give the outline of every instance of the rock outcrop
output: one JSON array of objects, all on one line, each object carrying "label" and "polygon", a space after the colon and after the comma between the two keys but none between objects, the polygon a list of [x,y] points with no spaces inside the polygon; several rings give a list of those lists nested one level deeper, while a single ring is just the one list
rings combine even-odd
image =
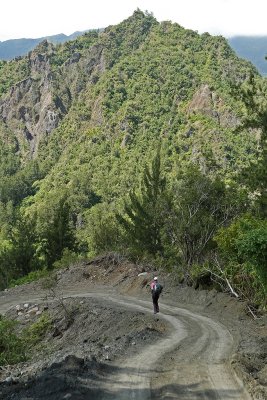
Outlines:
[{"label": "rock outcrop", "polygon": [[201,114],[212,118],[216,120],[219,125],[224,128],[233,128],[237,126],[239,122],[237,118],[224,103],[224,102],[216,92],[211,90],[208,84],[203,84],[199,89],[194,95],[188,107],[188,115],[197,114]]},{"label": "rock outcrop", "polygon": [[[7,128],[11,129],[14,133],[18,140],[19,146],[19,151],[25,156],[29,158],[35,157],[37,152],[39,143],[42,137],[51,133],[51,131],[57,127],[61,117],[61,110],[58,109],[53,99],[53,76],[50,66],[49,52],[52,52],[52,47],[47,42],[39,45],[33,52],[29,53],[28,60],[30,72],[30,76],[14,85],[6,96],[0,100],[0,117]],[[40,50],[47,51],[44,53],[39,53]]]},{"label": "rock outcrop", "polygon": [[51,133],[60,123],[63,117],[67,114],[73,99],[77,97],[87,84],[93,84],[99,79],[99,75],[105,70],[105,61],[103,53],[103,47],[98,45],[92,46],[83,59],[79,52],[74,52],[55,73],[53,67],[53,56],[55,52],[54,46],[46,41],[42,41],[28,56],[28,65],[30,73],[28,77],[12,86],[8,94],[0,99],[0,119],[6,128],[12,131],[17,139],[18,143],[18,150],[22,157],[30,159],[37,157],[40,141]]}]

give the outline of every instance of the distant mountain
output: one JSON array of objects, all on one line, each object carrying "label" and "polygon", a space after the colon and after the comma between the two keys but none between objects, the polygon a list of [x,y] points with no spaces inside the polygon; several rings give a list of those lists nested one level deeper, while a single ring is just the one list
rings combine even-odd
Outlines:
[{"label": "distant mountain", "polygon": [[63,43],[67,41],[72,40],[83,34],[86,31],[80,32],[82,31],[76,31],[70,35],[60,34],[38,38],[33,39],[31,38],[11,39],[6,41],[0,42],[0,60],[10,60],[16,57],[26,55],[30,51],[34,49],[37,45],[45,39],[54,44]]},{"label": "distant mountain", "polygon": [[250,61],[256,66],[258,70],[262,75],[267,76],[267,62],[264,57],[267,56],[267,36],[235,36],[228,39],[230,46],[236,51],[237,55]]},{"label": "distant mountain", "polygon": [[[267,61],[264,59],[267,54],[267,36],[235,36],[228,39],[228,42],[238,56],[252,62],[263,76],[267,76]],[[76,31],[70,35],[60,34],[33,39],[29,38],[13,39],[1,42],[0,43],[0,60],[10,60],[16,57],[26,55],[28,52],[33,50],[38,44],[44,40],[47,40],[54,44],[63,43],[70,40],[73,40],[82,35],[86,31]],[[98,30],[102,31],[103,29]]]}]

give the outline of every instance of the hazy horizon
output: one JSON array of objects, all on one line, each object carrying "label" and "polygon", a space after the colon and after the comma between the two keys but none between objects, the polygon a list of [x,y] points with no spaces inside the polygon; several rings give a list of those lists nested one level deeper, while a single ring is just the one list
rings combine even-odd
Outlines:
[{"label": "hazy horizon", "polygon": [[129,17],[138,8],[144,11],[152,12],[158,21],[170,20],[179,24],[185,28],[194,30],[200,33],[207,32],[213,35],[221,35],[226,37],[241,36],[267,36],[267,25],[265,19],[267,12],[267,3],[263,0],[257,0],[244,2],[240,0],[167,0],[133,0],[129,1],[121,0],[100,0],[92,5],[86,0],[78,0],[74,2],[59,0],[47,0],[36,7],[36,1],[32,0],[10,0],[1,5],[0,42],[12,39],[27,38],[35,39],[47,36],[51,36],[62,33],[68,36],[76,31],[82,31],[101,28],[116,24]]}]

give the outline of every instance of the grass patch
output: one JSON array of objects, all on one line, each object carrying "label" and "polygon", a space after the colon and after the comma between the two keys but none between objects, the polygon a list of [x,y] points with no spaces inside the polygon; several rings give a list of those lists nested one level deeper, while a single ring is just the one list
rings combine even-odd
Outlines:
[{"label": "grass patch", "polygon": [[28,283],[39,280],[40,279],[46,277],[50,274],[50,271],[49,271],[45,269],[43,270],[41,270],[33,271],[26,275],[20,278],[11,280],[9,287],[13,287]]},{"label": "grass patch", "polygon": [[28,348],[31,348],[38,344],[42,341],[49,330],[51,329],[52,325],[52,320],[48,313],[43,313],[43,314],[36,322],[32,323],[29,327],[25,328],[22,334],[22,338],[23,337]]},{"label": "grass patch", "polygon": [[23,339],[17,335],[15,328],[16,328],[17,322],[8,319],[0,315],[0,365],[15,364],[22,361],[26,361],[26,352],[25,354],[26,345]]}]

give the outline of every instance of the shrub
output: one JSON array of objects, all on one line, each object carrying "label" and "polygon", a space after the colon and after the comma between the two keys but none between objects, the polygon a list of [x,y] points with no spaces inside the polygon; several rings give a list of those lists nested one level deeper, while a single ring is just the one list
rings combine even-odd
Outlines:
[{"label": "shrub", "polygon": [[0,365],[10,364],[14,364],[26,360],[25,349],[25,342],[15,333],[16,322],[8,319],[0,315]]},{"label": "shrub", "polygon": [[262,219],[258,219],[250,215],[246,215],[237,219],[228,227],[220,230],[215,239],[218,245],[219,251],[225,262],[225,268],[232,280],[239,282],[239,285],[247,287],[251,289],[254,288],[254,293],[250,293],[254,299],[262,301],[266,298],[267,286],[267,221]]},{"label": "shrub", "polygon": [[20,278],[11,280],[10,287],[14,287],[15,286],[24,284],[39,280],[41,278],[47,277],[49,273],[50,272],[45,269],[41,270],[33,271],[28,274],[27,275]]},{"label": "shrub", "polygon": [[48,331],[50,330],[52,323],[52,321],[50,317],[47,313],[44,313],[39,319],[23,331],[22,336],[28,348],[30,348],[35,345],[39,343],[45,336]]}]

